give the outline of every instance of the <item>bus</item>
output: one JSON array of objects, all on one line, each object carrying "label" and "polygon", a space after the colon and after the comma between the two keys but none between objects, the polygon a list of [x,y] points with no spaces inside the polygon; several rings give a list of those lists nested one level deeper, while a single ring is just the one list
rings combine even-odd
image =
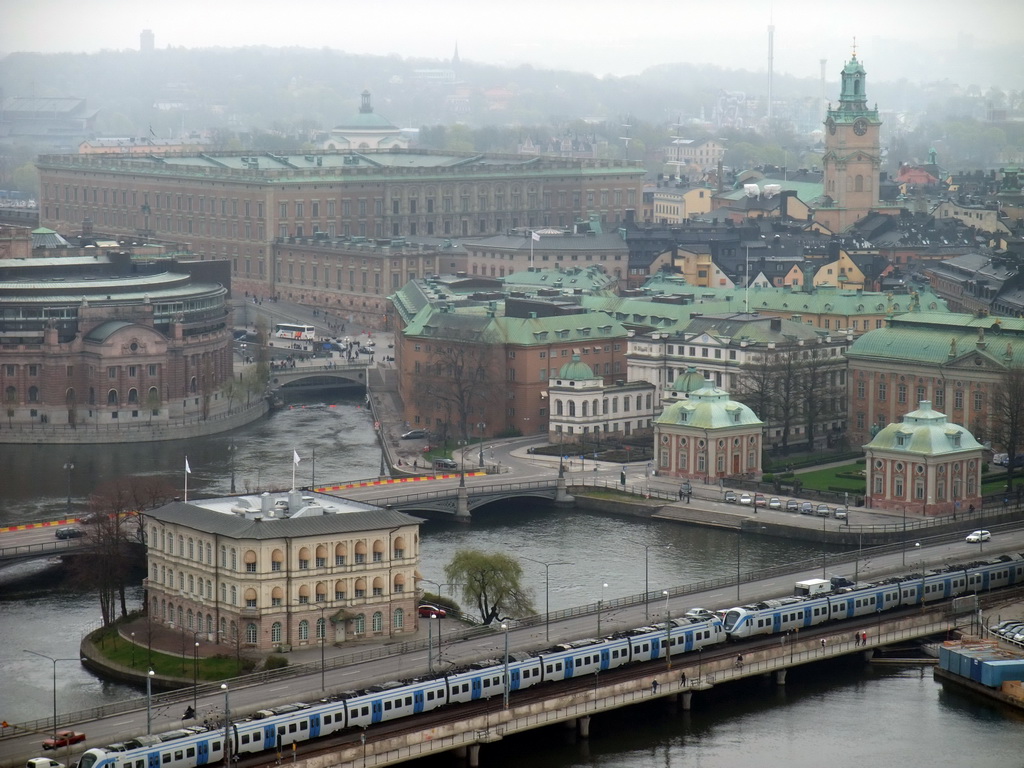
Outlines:
[{"label": "bus", "polygon": [[274,335],[279,338],[294,340],[315,340],[315,327],[310,325],[279,323],[274,326]]}]

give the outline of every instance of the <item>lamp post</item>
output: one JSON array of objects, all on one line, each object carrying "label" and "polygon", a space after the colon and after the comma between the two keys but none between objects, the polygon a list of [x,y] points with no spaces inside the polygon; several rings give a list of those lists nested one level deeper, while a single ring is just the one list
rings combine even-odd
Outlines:
[{"label": "lamp post", "polygon": [[67,474],[67,489],[66,510],[70,517],[71,509],[72,500],[71,502],[72,472],[75,467],[73,460],[71,457],[64,463],[63,468]]},{"label": "lamp post", "polygon": [[559,565],[574,565],[574,563],[565,561],[545,562],[522,556],[522,558],[540,565],[544,566],[545,570],[545,640],[549,641],[550,612],[549,607],[549,567]]},{"label": "lamp post", "polygon": [[822,577],[823,579],[827,578],[826,573],[826,552],[825,548],[826,542],[826,527],[827,517],[823,516],[822,519],[823,530],[822,547]]},{"label": "lamp post", "polygon": [[669,591],[664,589],[662,593],[665,597],[666,633],[666,668],[671,671],[671,627],[672,627],[670,610],[669,605]]},{"label": "lamp post", "polygon": [[509,703],[509,689],[510,685],[509,674],[509,635],[507,623],[502,623],[501,627],[504,632],[504,692],[503,703],[504,709],[508,709]]},{"label": "lamp post", "polygon": [[230,768],[231,762],[230,724],[230,715],[229,690],[228,686],[225,682],[221,687],[224,692],[225,701],[224,704],[225,717],[224,736],[224,760],[225,768]]},{"label": "lamp post", "polygon": [[477,425],[480,434],[479,437],[479,468],[484,469],[483,441],[482,439],[486,428],[486,422],[478,422]]},{"label": "lamp post", "polygon": [[132,658],[131,665],[134,670],[135,664],[135,632],[130,633],[132,648]]},{"label": "lamp post", "polygon": [[56,751],[57,717],[56,668],[57,662],[67,662],[69,661],[80,662],[80,658],[56,658],[32,650],[22,649],[27,653],[52,661],[52,686],[53,728],[54,748]]},{"label": "lamp post", "polygon": [[649,599],[650,595],[649,584],[649,551],[652,546],[663,546],[667,548],[671,545],[648,544],[626,539],[631,543],[644,548],[645,552],[645,588],[644,593],[645,615],[645,621],[649,621],[650,617],[649,608]]},{"label": "lamp post", "polygon": [[320,606],[321,618],[318,627],[318,632],[320,644],[321,658],[321,683],[322,691],[326,691],[325,676],[325,650],[327,630],[325,615],[326,606]]},{"label": "lamp post", "polygon": [[235,471],[235,465],[234,461],[235,453],[237,449],[233,439],[227,448],[229,456],[230,472],[230,494],[236,494]]},{"label": "lamp post", "polygon": [[906,507],[904,504],[902,518],[903,516],[903,532],[901,545],[902,553],[902,565],[905,566],[906,564]]},{"label": "lamp post", "polygon": [[436,615],[431,611],[428,621],[428,659],[427,657],[428,665],[428,674],[433,676],[433,652],[432,648],[433,646],[432,633],[433,621]]},{"label": "lamp post", "polygon": [[152,679],[155,674],[154,670],[150,669],[147,674],[146,680],[147,708],[147,735],[152,734]]},{"label": "lamp post", "polygon": [[601,597],[598,602],[597,621],[597,633],[600,638],[601,632],[601,628],[602,608],[604,600],[604,590],[608,587],[608,583],[602,583]]},{"label": "lamp post", "polygon": [[652,474],[652,463],[648,462],[646,466],[645,485],[645,493],[649,498],[650,492],[650,478]]},{"label": "lamp post", "polygon": [[197,708],[197,683],[198,661],[198,656],[199,642],[194,640],[193,669],[193,712],[195,712]]},{"label": "lamp post", "polygon": [[741,544],[742,526],[737,533],[736,558],[736,577],[737,599],[738,603],[740,600],[741,563]]}]

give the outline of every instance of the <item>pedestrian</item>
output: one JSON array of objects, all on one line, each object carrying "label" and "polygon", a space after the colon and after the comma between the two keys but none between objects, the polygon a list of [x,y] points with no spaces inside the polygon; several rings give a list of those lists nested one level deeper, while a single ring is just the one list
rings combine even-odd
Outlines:
[{"label": "pedestrian", "polygon": [[859,646],[860,644],[860,632],[855,630],[854,635],[855,646]]},{"label": "pedestrian", "polygon": [[655,678],[655,680],[652,680],[652,694],[657,694],[658,686],[658,682]]},{"label": "pedestrian", "polygon": [[678,495],[679,500],[682,500],[684,496],[684,491],[682,485],[679,490]]},{"label": "pedestrian", "polygon": [[973,516],[973,515],[975,511],[975,506],[971,503],[969,506],[969,515]]},{"label": "pedestrian", "polygon": [[863,631],[861,635],[861,639],[862,645],[866,646],[867,640],[867,632]]},{"label": "pedestrian", "polygon": [[820,642],[821,647],[824,651],[826,644],[826,639],[821,637]]}]

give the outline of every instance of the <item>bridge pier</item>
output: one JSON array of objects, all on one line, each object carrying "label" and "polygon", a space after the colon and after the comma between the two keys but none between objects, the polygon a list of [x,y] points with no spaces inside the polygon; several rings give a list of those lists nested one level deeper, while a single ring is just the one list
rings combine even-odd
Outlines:
[{"label": "bridge pier", "polygon": [[589,715],[577,719],[579,737],[584,738],[584,739],[589,738],[589,728],[591,719]]},{"label": "bridge pier", "polygon": [[555,505],[573,505],[575,501],[574,497],[567,493],[567,485],[564,476],[560,473],[556,483],[556,491],[554,501]]},{"label": "bridge pier", "polygon": [[455,515],[454,516],[455,521],[460,522],[467,523],[471,522],[471,516],[469,508],[468,489],[464,486],[460,486],[457,490]]},{"label": "bridge pier", "polygon": [[683,711],[690,711],[692,703],[692,691],[687,690],[680,693],[679,696],[680,703]]},{"label": "bridge pier", "polygon": [[775,681],[778,686],[784,686],[786,683],[787,669],[780,669],[775,672]]},{"label": "bridge pier", "polygon": [[480,762],[479,758],[480,752],[480,744],[472,744],[468,746],[468,764],[469,768],[478,768]]}]

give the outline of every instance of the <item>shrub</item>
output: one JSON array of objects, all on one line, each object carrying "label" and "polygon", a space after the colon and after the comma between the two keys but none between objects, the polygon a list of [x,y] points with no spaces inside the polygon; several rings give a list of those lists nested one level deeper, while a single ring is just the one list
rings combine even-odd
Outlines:
[{"label": "shrub", "polygon": [[266,670],[270,670],[281,669],[289,666],[289,660],[283,656],[272,654],[266,658],[264,666]]}]

